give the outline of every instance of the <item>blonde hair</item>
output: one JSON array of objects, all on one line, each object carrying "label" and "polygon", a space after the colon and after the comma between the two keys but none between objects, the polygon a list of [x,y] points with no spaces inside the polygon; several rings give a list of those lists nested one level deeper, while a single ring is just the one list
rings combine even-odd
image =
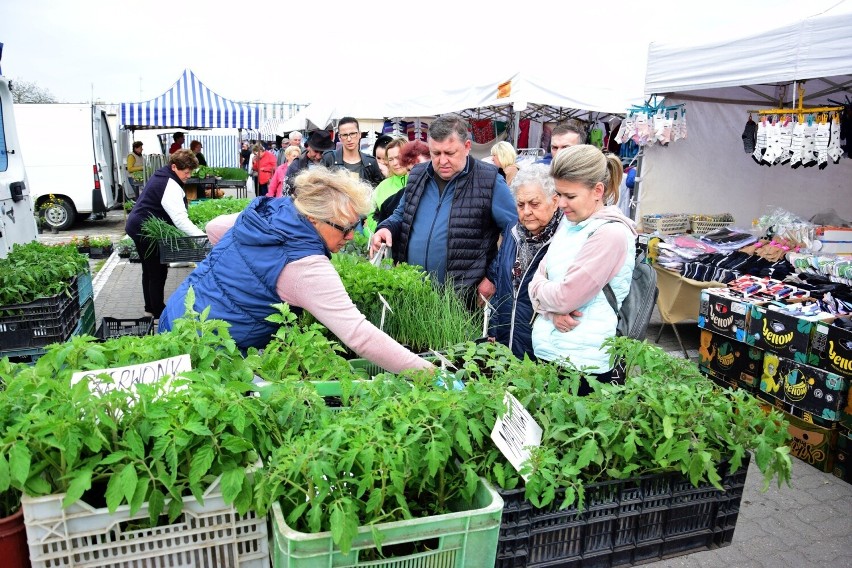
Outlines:
[{"label": "blonde hair", "polygon": [[294,180],[295,186],[294,205],[301,214],[318,220],[336,222],[351,217],[353,213],[365,217],[372,209],[372,187],[364,181],[354,179],[347,170],[338,170],[332,171],[323,167],[317,167],[300,171]]},{"label": "blonde hair", "polygon": [[295,154],[297,157],[301,154],[301,150],[299,146],[287,146],[285,150],[284,149],[285,158],[289,158],[291,154]]},{"label": "blonde hair", "polygon": [[567,181],[581,184],[592,190],[597,183],[604,183],[603,204],[616,204],[619,199],[619,187],[623,174],[623,167],[620,158],[610,153],[605,154],[595,146],[582,144],[567,148],[558,153],[553,159],[550,172],[554,179]]},{"label": "blonde hair", "polygon": [[509,142],[501,141],[493,145],[490,152],[492,156],[496,156],[500,163],[501,167],[505,168],[516,163],[517,158],[517,154],[513,146]]}]

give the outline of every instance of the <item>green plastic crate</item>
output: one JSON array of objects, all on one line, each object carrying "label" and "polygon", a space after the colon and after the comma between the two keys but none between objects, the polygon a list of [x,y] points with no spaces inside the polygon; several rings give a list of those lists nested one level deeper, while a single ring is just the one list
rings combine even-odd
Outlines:
[{"label": "green plastic crate", "polygon": [[374,363],[366,359],[350,359],[349,363],[353,370],[357,372],[362,371],[366,374],[367,377],[371,378],[377,375],[385,372],[385,370]]},{"label": "green plastic crate", "polygon": [[330,532],[310,534],[298,532],[288,527],[280,503],[274,503],[271,512],[273,536],[273,568],[339,568],[368,566],[375,568],[494,568],[503,506],[503,499],[485,480],[481,480],[474,497],[473,509],[464,511],[409,520],[377,524],[372,527],[383,535],[383,551],[395,546],[428,541],[431,550],[377,560],[358,560],[362,554],[376,550],[370,526],[360,527],[349,554],[345,556],[334,546]]}]

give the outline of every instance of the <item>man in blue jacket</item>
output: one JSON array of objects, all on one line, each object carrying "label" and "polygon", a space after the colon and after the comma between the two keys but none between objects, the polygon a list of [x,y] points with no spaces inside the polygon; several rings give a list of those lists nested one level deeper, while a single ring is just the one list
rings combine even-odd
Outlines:
[{"label": "man in blue jacket", "polygon": [[469,304],[481,294],[489,299],[495,291],[494,283],[486,277],[486,271],[497,252],[499,233],[518,222],[515,204],[505,180],[499,175],[496,166],[469,157],[471,145],[467,125],[460,117],[440,116],[430,124],[428,142],[432,160],[412,168],[400,203],[392,215],[378,226],[371,242],[374,253],[384,244],[391,246],[394,260],[424,267],[440,284],[450,279],[455,287],[468,298]]}]

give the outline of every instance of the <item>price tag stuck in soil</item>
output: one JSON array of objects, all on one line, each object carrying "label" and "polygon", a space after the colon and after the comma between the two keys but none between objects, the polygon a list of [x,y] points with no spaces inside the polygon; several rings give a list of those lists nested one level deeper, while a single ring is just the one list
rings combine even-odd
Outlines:
[{"label": "price tag stuck in soil", "polygon": [[[504,403],[508,409],[501,419],[499,416],[492,431],[491,437],[495,444],[516,470],[520,471],[522,464],[530,457],[529,447],[541,445],[542,429],[535,421],[533,417],[515,397],[506,391],[504,398]],[[528,479],[529,475],[523,475],[524,479]]]}]

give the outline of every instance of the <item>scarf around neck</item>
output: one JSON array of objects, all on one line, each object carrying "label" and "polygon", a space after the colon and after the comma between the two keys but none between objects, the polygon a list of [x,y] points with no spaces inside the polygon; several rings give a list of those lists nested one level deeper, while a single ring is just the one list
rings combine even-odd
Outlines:
[{"label": "scarf around neck", "polygon": [[516,259],[512,269],[512,277],[514,290],[517,291],[520,285],[524,274],[539,251],[544,245],[550,241],[556,230],[562,217],[562,211],[557,208],[549,222],[538,234],[534,235],[529,231],[519,222],[517,226],[517,232],[519,236]]}]

